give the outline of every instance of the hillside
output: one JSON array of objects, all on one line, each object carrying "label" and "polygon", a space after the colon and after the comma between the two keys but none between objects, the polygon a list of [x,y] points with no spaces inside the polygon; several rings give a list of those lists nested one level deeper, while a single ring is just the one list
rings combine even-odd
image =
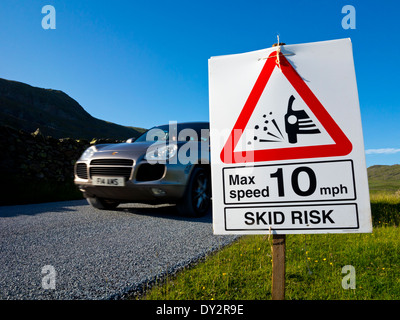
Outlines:
[{"label": "hillside", "polygon": [[92,139],[94,137],[98,138],[125,139],[132,137],[136,137],[145,130],[140,128],[127,127],[94,118],[88,113],[84,109],[80,104],[62,91],[57,90],[37,88],[24,83],[2,79],[0,77],[0,125],[5,125],[28,132],[34,132],[38,127],[43,135],[58,138]]},{"label": "hillside", "polygon": [[400,165],[396,164],[397,165],[376,165],[372,166],[367,169],[368,173],[369,186],[371,192],[384,191],[395,192],[400,189]]}]

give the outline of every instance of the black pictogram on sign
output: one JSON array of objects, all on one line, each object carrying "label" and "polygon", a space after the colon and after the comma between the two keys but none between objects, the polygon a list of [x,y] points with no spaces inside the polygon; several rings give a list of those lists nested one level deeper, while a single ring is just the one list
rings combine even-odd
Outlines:
[{"label": "black pictogram on sign", "polygon": [[[295,97],[291,94],[288,104],[287,112],[284,116],[285,129],[289,143],[293,144],[297,143],[297,134],[317,134],[321,132],[316,126],[308,115],[305,110],[293,110],[293,104]],[[282,142],[286,140],[274,117],[272,112],[263,115],[263,122],[261,125],[257,124],[254,128],[255,130],[254,140],[261,142]],[[251,144],[250,140],[247,144]]]},{"label": "black pictogram on sign", "polygon": [[285,130],[288,136],[289,143],[293,144],[297,143],[297,134],[317,134],[321,132],[316,126],[304,110],[293,110],[292,106],[295,98],[292,94],[289,99],[287,112],[285,116]]}]

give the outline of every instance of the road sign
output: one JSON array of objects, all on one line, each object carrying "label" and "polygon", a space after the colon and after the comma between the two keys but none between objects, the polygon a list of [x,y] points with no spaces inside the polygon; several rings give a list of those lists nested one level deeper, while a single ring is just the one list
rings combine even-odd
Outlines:
[{"label": "road sign", "polygon": [[252,234],[272,232],[276,234],[309,233],[372,232],[368,184],[359,106],[351,43],[350,38],[314,43],[282,46],[240,54],[209,58],[210,127],[213,211],[213,225],[215,234]]}]

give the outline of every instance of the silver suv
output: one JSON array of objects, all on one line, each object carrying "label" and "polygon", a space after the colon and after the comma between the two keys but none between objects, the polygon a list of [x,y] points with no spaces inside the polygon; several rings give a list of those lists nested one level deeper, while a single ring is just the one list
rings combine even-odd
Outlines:
[{"label": "silver suv", "polygon": [[208,212],[211,202],[210,165],[209,146],[209,122],[175,123],[177,122],[151,128],[135,140],[129,138],[126,143],[112,144],[104,144],[92,146],[86,150],[75,164],[75,184],[79,187],[87,201],[95,208],[108,210],[116,208],[119,204],[129,202],[153,204],[168,203],[176,204],[178,211],[182,214],[192,216],[201,216]]}]

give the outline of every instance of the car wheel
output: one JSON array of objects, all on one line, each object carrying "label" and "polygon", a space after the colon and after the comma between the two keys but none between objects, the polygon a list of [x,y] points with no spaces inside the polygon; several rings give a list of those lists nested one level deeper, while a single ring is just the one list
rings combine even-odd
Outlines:
[{"label": "car wheel", "polygon": [[89,204],[95,208],[103,210],[111,210],[116,208],[120,203],[116,201],[99,198],[93,197],[89,197],[87,198],[86,198]]},{"label": "car wheel", "polygon": [[177,204],[177,208],[180,214],[195,217],[199,217],[205,215],[208,211],[210,207],[211,203],[211,185],[210,176],[205,169],[201,168],[195,168],[190,177],[184,197],[181,202]]}]

